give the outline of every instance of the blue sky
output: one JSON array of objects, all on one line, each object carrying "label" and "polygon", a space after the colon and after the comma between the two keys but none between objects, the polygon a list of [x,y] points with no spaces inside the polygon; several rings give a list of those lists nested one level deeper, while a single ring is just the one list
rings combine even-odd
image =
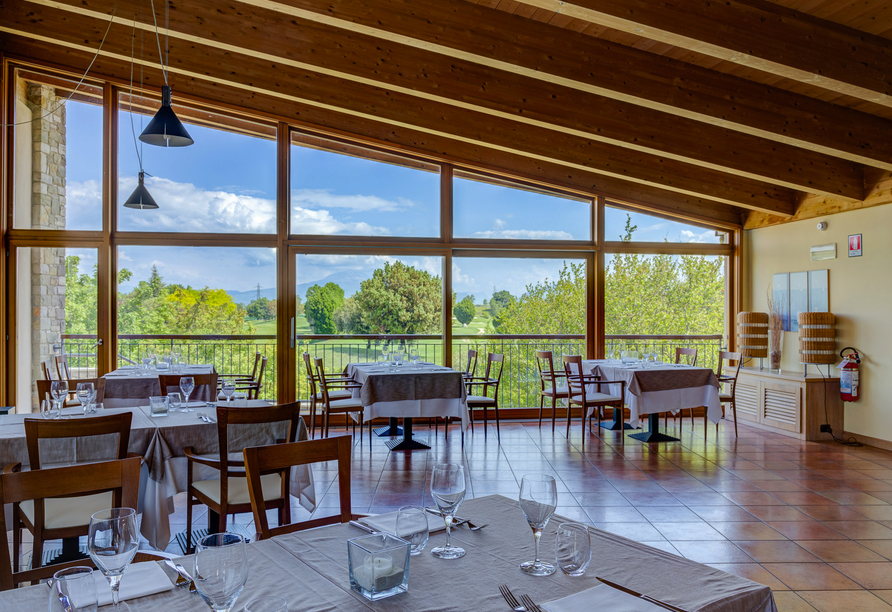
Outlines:
[{"label": "blue sky", "polygon": [[[151,211],[119,208],[120,230],[225,233],[273,233],[275,229],[275,142],[194,125],[187,126],[196,144],[183,148],[141,147],[148,188],[161,208]],[[292,146],[292,226],[297,232],[335,235],[439,236],[439,174],[300,146]],[[458,177],[454,179],[454,234],[459,237],[588,240],[590,228],[588,202],[488,184]],[[276,285],[276,262],[274,250],[237,248],[121,247],[119,261],[135,274],[123,290],[146,278],[152,265],[157,265],[166,281],[240,291]],[[73,101],[68,103],[67,185],[69,229],[98,229],[100,225],[101,185],[101,108]],[[453,273],[455,291],[489,297],[494,287],[520,293],[527,284],[556,277],[562,260],[455,258]],[[368,275],[390,257],[328,256],[299,260],[298,283],[314,282],[332,274]],[[712,231],[631,212],[637,241],[718,242]],[[135,187],[139,167],[130,127],[130,113],[121,112],[119,136],[119,200],[123,201]],[[617,240],[622,235],[627,212],[607,209],[606,239]],[[441,269],[439,258],[401,258],[433,272]],[[138,136],[148,117],[133,115],[134,130]],[[95,262],[95,251],[82,252],[85,268]]]}]

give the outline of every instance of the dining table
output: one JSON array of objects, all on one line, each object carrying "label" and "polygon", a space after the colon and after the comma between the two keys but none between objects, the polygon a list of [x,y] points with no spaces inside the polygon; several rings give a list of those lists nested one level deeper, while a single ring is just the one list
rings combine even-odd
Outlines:
[{"label": "dining table", "polygon": [[[121,408],[106,408],[92,415],[84,415],[82,408],[68,408],[63,411],[65,417],[76,419],[128,411],[133,413],[128,451],[144,458],[140,489],[141,533],[154,548],[165,550],[171,539],[170,516],[174,511],[173,497],[178,493],[186,491],[188,463],[182,449],[192,446],[202,456],[212,457],[219,451],[215,407],[226,403],[190,402],[189,412],[177,411],[162,417],[153,417],[149,406],[143,405]],[[116,435],[63,439],[41,447],[42,466],[47,468],[115,459]],[[12,463],[21,463],[24,470],[29,466],[24,426],[24,418],[43,418],[38,414],[13,414],[0,416],[0,468]],[[283,422],[260,425],[232,425],[227,428],[227,443],[235,458],[241,460],[241,449],[250,446],[272,444],[285,436],[287,424]],[[316,507],[315,480],[310,466],[292,467],[290,480],[291,494],[311,513]],[[218,478],[218,470],[198,464],[195,468],[196,480]],[[232,402],[232,406],[261,408],[270,404],[266,400],[242,400]],[[301,418],[296,440],[308,440],[307,429]],[[47,451],[52,453],[46,461],[42,459]],[[209,528],[214,525],[209,515]]]},{"label": "dining table", "polygon": [[[159,369],[153,365],[147,369],[139,365],[126,365],[104,375],[105,385],[104,405],[113,408],[137,406],[147,402],[147,398],[161,395],[159,376],[171,374],[186,376],[212,373],[215,367],[210,364],[179,364],[175,370]],[[198,400],[207,401],[213,398],[199,395],[200,390],[191,395],[190,400]]]},{"label": "dining table", "polygon": [[[696,367],[685,364],[672,364],[657,362],[623,363],[617,360],[583,360],[583,370],[606,381],[624,381],[626,390],[624,401],[630,412],[629,427],[636,428],[641,417],[648,415],[648,430],[629,436],[645,442],[671,442],[680,440],[659,431],[659,413],[676,412],[683,409],[705,407],[707,417],[714,423],[718,423],[722,414],[721,403],[719,399],[719,382],[715,374],[710,368]],[[606,424],[606,428],[612,430],[622,430],[626,428],[621,411],[614,410],[614,420]],[[612,394],[618,394],[620,385],[610,385]]]},{"label": "dining table", "polygon": [[[475,531],[460,527],[453,530],[452,540],[468,552],[460,559],[446,560],[433,557],[428,550],[410,558],[408,591],[373,603],[351,589],[348,571],[347,540],[368,534],[350,524],[340,524],[286,534],[247,544],[248,580],[231,611],[242,612],[251,600],[267,595],[284,598],[289,610],[307,612],[479,612],[506,612],[511,609],[500,594],[499,585],[505,584],[516,596],[527,594],[537,604],[552,610],[566,597],[582,592],[586,606],[568,609],[598,610],[599,599],[611,594],[612,588],[601,585],[598,577],[651,597],[685,612],[778,612],[770,587],[589,526],[592,543],[592,562],[583,576],[565,576],[560,570],[548,577],[527,576],[518,566],[534,556],[533,536],[517,501],[498,495],[466,500],[460,507],[460,514],[488,527]],[[181,612],[208,612],[208,606],[198,594],[190,594],[188,589],[163,585],[166,591],[125,602],[131,612],[155,612],[161,609]],[[51,591],[43,584],[0,592],[0,609],[22,612],[45,612]],[[555,514],[543,531],[540,549],[553,552],[557,527],[570,520]],[[442,543],[446,536],[441,532],[431,535],[428,548]],[[194,567],[192,556],[179,560],[190,573]],[[165,568],[171,583],[176,576]],[[126,570],[121,584],[128,580]]]},{"label": "dining table", "polygon": [[469,424],[466,387],[460,372],[448,367],[426,362],[415,364],[392,365],[388,362],[349,363],[343,373],[361,386],[352,390],[353,397],[361,400],[364,421],[385,417],[391,418],[390,434],[398,435],[395,426],[397,418],[403,418],[402,438],[394,438],[384,443],[393,451],[428,449],[430,446],[412,437],[412,418],[429,418],[436,417],[457,418],[461,420],[463,433]]}]

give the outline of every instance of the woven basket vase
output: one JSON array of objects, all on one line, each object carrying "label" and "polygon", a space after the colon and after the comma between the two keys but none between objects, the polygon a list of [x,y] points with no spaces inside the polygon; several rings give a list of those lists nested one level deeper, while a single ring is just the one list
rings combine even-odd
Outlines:
[{"label": "woven basket vase", "polygon": [[836,323],[834,314],[821,312],[802,312],[798,314],[800,364],[835,364],[838,359],[836,351]]}]

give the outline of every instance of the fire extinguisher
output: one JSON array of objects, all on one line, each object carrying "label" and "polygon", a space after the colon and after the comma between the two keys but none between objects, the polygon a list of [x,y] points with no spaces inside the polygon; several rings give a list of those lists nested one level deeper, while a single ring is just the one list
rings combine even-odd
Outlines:
[{"label": "fire extinguisher", "polygon": [[[839,353],[843,360],[837,367],[840,369],[840,384],[841,400],[848,402],[854,402],[858,400],[859,394],[859,367],[861,359],[857,349],[850,347],[846,347]],[[846,351],[851,351],[851,353],[846,353]]]}]

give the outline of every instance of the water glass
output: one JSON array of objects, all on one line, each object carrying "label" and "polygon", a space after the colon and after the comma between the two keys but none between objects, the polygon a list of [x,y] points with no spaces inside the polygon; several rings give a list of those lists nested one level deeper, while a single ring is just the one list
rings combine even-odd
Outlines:
[{"label": "water glass", "polygon": [[284,598],[269,596],[256,598],[247,603],[244,608],[245,612],[288,612],[287,604]]},{"label": "water glass", "polygon": [[61,408],[57,408],[57,404],[55,400],[50,400],[44,399],[41,403],[40,412],[44,419],[57,419],[61,417]]},{"label": "water glass", "polygon": [[401,348],[397,348],[393,353],[393,366],[398,367],[402,365],[403,357],[403,351]]},{"label": "water glass", "polygon": [[219,533],[206,536],[198,542],[194,557],[194,570],[193,575],[196,588],[201,596],[213,611],[229,611],[243,589],[248,577],[248,564],[245,540],[241,535],[230,533]]},{"label": "water glass", "polygon": [[81,404],[85,415],[93,412],[92,407],[92,402],[96,395],[96,391],[92,382],[83,382],[81,383],[77,383],[76,394]]},{"label": "water glass", "polygon": [[411,546],[410,554],[414,556],[420,554],[426,546],[429,536],[429,526],[426,513],[423,508],[410,506],[405,506],[400,508],[397,514],[396,522],[395,535],[409,542]]},{"label": "water glass", "polygon": [[169,412],[175,412],[181,409],[182,403],[182,397],[181,393],[177,392],[169,392],[167,396],[168,398],[168,404]]},{"label": "water glass", "polygon": [[50,583],[50,591],[48,612],[96,612],[98,605],[98,596],[92,568],[84,566],[76,566],[61,570],[55,573]]},{"label": "water glass", "polygon": [[535,560],[522,563],[520,567],[525,573],[536,576],[547,576],[555,573],[555,566],[549,563],[542,562],[539,557],[539,545],[542,532],[555,511],[557,503],[556,483],[554,477],[546,474],[529,474],[523,476],[519,498],[520,506],[534,534],[535,550]]},{"label": "water glass", "polygon": [[139,535],[136,510],[129,508],[114,508],[95,513],[91,516],[88,537],[88,547],[90,556],[96,566],[106,577],[111,587],[113,608],[114,612],[119,612],[119,589],[123,574],[137,552],[139,541]]},{"label": "water glass", "polygon": [[446,528],[446,545],[433,548],[431,552],[433,556],[444,559],[453,559],[462,557],[467,553],[464,549],[450,544],[451,530],[453,519],[466,493],[466,483],[463,465],[448,463],[442,463],[436,465],[433,469],[431,484],[431,494],[445,520]]},{"label": "water glass", "polygon": [[558,527],[555,546],[557,564],[567,576],[580,576],[584,574],[591,561],[591,540],[589,530],[585,525],[577,523],[564,523]]},{"label": "water glass", "polygon": [[52,381],[50,391],[51,395],[61,409],[61,404],[67,396],[69,390],[67,381],[61,380],[56,381]]},{"label": "water glass", "polygon": [[168,416],[169,408],[169,397],[159,396],[150,397],[150,417],[164,417]]},{"label": "water glass", "polygon": [[412,360],[414,369],[418,369],[419,349],[417,345],[414,344],[409,346],[409,358]]},{"label": "water glass", "polygon": [[235,392],[236,388],[234,382],[230,380],[225,380],[222,384],[221,388],[222,392],[226,398],[227,407],[229,405],[232,397]]}]

